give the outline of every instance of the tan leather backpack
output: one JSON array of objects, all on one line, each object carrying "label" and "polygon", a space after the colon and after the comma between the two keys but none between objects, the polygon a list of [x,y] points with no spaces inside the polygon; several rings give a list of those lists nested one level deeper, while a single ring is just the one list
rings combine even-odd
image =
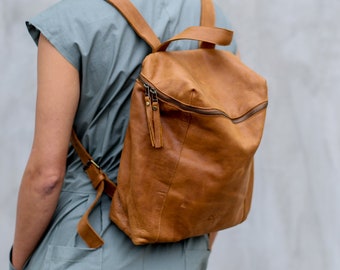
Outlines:
[{"label": "tan leather backpack", "polygon": [[[133,90],[131,100],[130,120],[125,138],[116,187],[89,155],[73,132],[72,141],[97,192],[96,200],[80,221],[78,228],[79,234],[90,247],[100,247],[104,242],[88,223],[88,215],[104,192],[112,198],[110,217],[113,222],[130,237],[136,245],[165,242],[173,242],[227,228],[238,224],[246,219],[250,208],[253,186],[254,155],[259,145],[263,132],[267,103],[267,89],[265,80],[246,66],[230,52],[214,49],[215,45],[227,45],[231,42],[232,32],[214,27],[214,7],[211,0],[202,0],[201,26],[191,27],[162,44],[129,0],[109,0],[125,17],[137,34],[151,46],[153,52],[144,59],[141,72]],[[166,51],[169,44],[182,39],[200,40],[200,48],[187,51]]]}]

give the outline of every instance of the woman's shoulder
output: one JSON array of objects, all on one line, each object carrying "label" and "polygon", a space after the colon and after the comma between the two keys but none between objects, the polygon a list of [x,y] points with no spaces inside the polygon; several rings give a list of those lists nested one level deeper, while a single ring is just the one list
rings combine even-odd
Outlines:
[{"label": "woman's shoulder", "polygon": [[55,24],[69,24],[69,27],[78,26],[100,20],[108,16],[112,16],[112,12],[108,7],[109,4],[104,0],[62,0],[57,2],[41,12],[31,20],[43,20],[47,22],[51,21]]},{"label": "woman's shoulder", "polygon": [[112,28],[113,23],[117,24],[116,16],[108,4],[105,0],[61,0],[42,11],[26,22],[27,27],[29,32],[36,44],[38,44],[40,34],[44,35],[55,48],[79,70],[81,53],[86,51],[93,41],[95,36],[104,29]]}]

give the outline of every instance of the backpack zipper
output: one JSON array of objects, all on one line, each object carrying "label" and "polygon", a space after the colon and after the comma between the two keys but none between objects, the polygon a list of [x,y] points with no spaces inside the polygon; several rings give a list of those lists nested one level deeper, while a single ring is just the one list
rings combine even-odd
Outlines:
[{"label": "backpack zipper", "polygon": [[162,148],[163,144],[162,131],[160,116],[160,112],[159,107],[157,91],[152,87],[148,84],[143,82],[143,85],[145,89],[145,107],[148,126],[151,143],[154,148]]},{"label": "backpack zipper", "polygon": [[165,102],[170,103],[183,110],[184,111],[192,112],[205,115],[221,115],[231,120],[235,124],[240,123],[248,119],[252,116],[264,109],[269,105],[267,101],[259,104],[241,116],[233,118],[224,112],[218,109],[209,109],[199,108],[189,105],[184,104],[166,95],[160,91],[155,87],[141,75],[138,77],[143,84],[145,89],[145,96],[147,96],[153,101],[152,104],[155,103],[155,108],[159,109],[158,102],[158,98]]}]

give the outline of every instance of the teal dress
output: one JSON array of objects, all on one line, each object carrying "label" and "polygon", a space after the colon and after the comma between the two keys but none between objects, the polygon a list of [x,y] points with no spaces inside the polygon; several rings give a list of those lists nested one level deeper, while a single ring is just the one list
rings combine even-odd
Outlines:
[{"label": "teal dress", "polygon": [[[27,27],[36,43],[41,32],[59,52],[80,72],[81,92],[80,101],[74,124],[77,133],[85,147],[112,180],[116,180],[122,146],[129,115],[129,103],[131,90],[138,75],[143,58],[150,52],[150,48],[133,31],[122,16],[113,7],[103,0],[62,0],[28,22]],[[110,199],[104,195],[90,216],[90,222],[98,233],[103,237],[105,244],[99,249],[89,249],[77,233],[77,223],[96,196],[87,176],[83,171],[81,161],[70,146],[67,162],[67,171],[57,208],[46,233],[26,265],[25,270],[133,270],[195,270],[206,269],[209,253],[207,236],[196,237],[175,243],[135,246],[126,235],[109,220]],[[200,0],[132,0],[146,19],[160,39],[164,41],[191,25],[198,25],[200,20]],[[172,44],[170,49],[188,49],[197,47],[197,42],[181,41]],[[228,23],[218,7],[216,8],[217,26],[228,27]],[[233,44],[226,49],[235,51],[235,45]]]}]

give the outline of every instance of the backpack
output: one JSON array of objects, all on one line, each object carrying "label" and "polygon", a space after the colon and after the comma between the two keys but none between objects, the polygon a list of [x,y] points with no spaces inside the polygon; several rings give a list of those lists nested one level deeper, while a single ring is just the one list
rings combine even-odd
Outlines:
[{"label": "backpack", "polygon": [[[71,141],[83,163],[84,168],[97,192],[97,198],[78,223],[78,232],[89,247],[96,248],[104,244],[103,240],[94,230],[88,220],[89,215],[104,192],[112,198],[110,213],[111,220],[130,237],[134,244],[139,245],[154,243],[174,242],[235,226],[246,219],[250,209],[253,188],[254,168],[254,155],[260,143],[264,126],[267,104],[268,105],[266,80],[243,64],[238,57],[227,51],[215,49],[215,45],[229,45],[232,38],[232,31],[214,27],[214,7],[211,0],[202,0],[201,26],[192,26],[167,41],[161,43],[133,4],[127,0],[109,0],[123,15],[138,35],[150,45],[152,52],[144,58],[140,74],[132,91],[129,123],[125,137],[116,186],[107,176],[82,145],[73,130]],[[168,44],[183,39],[198,40],[200,45],[198,49],[178,51],[167,51]]]}]

